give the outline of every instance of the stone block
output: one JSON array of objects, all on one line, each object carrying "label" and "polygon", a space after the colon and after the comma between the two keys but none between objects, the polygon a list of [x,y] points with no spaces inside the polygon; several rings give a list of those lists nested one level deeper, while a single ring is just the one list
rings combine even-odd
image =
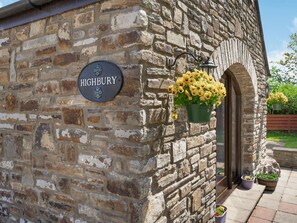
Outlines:
[{"label": "stone block", "polygon": [[20,104],[20,111],[37,111],[39,108],[39,102],[36,100],[28,100],[24,101],[21,101]]},{"label": "stone block", "polygon": [[140,3],[139,2],[138,0],[123,0],[120,2],[117,0],[109,0],[111,1],[102,2],[101,9],[103,12],[106,11],[116,10],[119,9],[131,7]]},{"label": "stone block", "polygon": [[156,222],[156,221],[162,214],[165,209],[165,201],[163,192],[160,192],[160,193],[153,195],[148,196],[148,200],[145,208],[146,210],[143,222],[146,223]]},{"label": "stone block", "polygon": [[7,70],[0,70],[0,83],[7,83],[9,81],[9,77],[8,72]]},{"label": "stone block", "polygon": [[192,195],[192,211],[194,212],[198,211],[201,206],[202,202],[201,201],[202,197],[202,193],[200,188],[199,188],[195,190]]},{"label": "stone block", "polygon": [[174,207],[170,209],[169,213],[170,217],[171,220],[175,219],[177,217],[185,211],[186,211],[187,207],[187,200],[185,197],[184,199],[177,203]]},{"label": "stone block", "polygon": [[6,104],[6,106],[5,106],[8,111],[14,111],[17,105],[17,101],[16,96],[15,96],[11,94],[9,96],[8,94],[5,98]]},{"label": "stone block", "polygon": [[213,145],[212,142],[207,144],[206,144],[201,147],[201,149],[200,153],[201,157],[204,157],[210,155],[212,152]]},{"label": "stone block", "polygon": [[178,34],[172,31],[167,31],[167,41],[172,44],[179,47],[184,48],[186,48],[186,39],[180,34]]},{"label": "stone block", "polygon": [[56,187],[54,183],[41,179],[37,179],[36,182],[36,186],[44,189],[54,190],[55,192],[56,188]]},{"label": "stone block", "polygon": [[21,136],[6,135],[4,136],[3,145],[3,151],[5,159],[10,160],[14,159],[18,159],[22,157],[23,145],[23,137]]},{"label": "stone block", "polygon": [[84,131],[80,129],[61,129],[57,128],[56,131],[56,138],[61,141],[68,141],[78,143],[86,144],[88,141],[88,136],[87,132]]},{"label": "stone block", "polygon": [[63,66],[68,65],[74,62],[77,62],[79,58],[77,54],[75,53],[64,53],[66,54],[62,54],[55,56],[53,63],[55,65]]},{"label": "stone block", "polygon": [[106,36],[102,37],[100,41],[100,45],[99,45],[101,50],[107,51],[119,49],[124,47],[128,47],[140,42],[140,32],[138,31],[131,31],[127,32],[116,34]]},{"label": "stone block", "polygon": [[58,38],[63,41],[68,41],[71,39],[70,28],[70,24],[68,22],[64,22],[66,23],[63,23],[61,27],[58,30]]},{"label": "stone block", "polygon": [[146,114],[144,110],[136,111],[123,110],[113,111],[108,110],[103,113],[103,117],[105,117],[106,121],[106,123],[112,125],[112,126],[117,125],[124,125],[137,126],[141,126],[145,125],[146,121]]},{"label": "stone block", "polygon": [[74,108],[66,108],[66,107],[62,109],[63,115],[63,119],[65,124],[82,125],[84,124],[83,115],[83,111],[82,109]]},{"label": "stone block", "polygon": [[59,83],[60,87],[62,93],[72,93],[72,94],[77,92],[77,84],[76,80],[70,79],[63,79],[65,80],[61,80],[60,85]]},{"label": "stone block", "polygon": [[90,196],[90,201],[91,205],[97,207],[97,208],[106,209],[107,211],[126,212],[127,212],[128,204],[124,201],[121,200],[116,197],[112,197],[112,196],[94,193],[91,193]]},{"label": "stone block", "polygon": [[94,12],[93,10],[91,11],[82,13],[74,15],[73,20],[73,26],[76,30],[76,28],[80,28],[85,26],[90,25],[94,23]]},{"label": "stone block", "polygon": [[30,26],[30,37],[32,37],[44,34],[45,27],[46,21],[44,18],[43,20],[39,20],[31,23]]},{"label": "stone block", "polygon": [[74,43],[73,46],[76,47],[87,45],[89,45],[94,43],[99,39],[96,37],[91,37],[91,38],[80,40]]},{"label": "stone block", "polygon": [[186,158],[187,153],[186,155],[186,153],[187,147],[185,139],[181,139],[183,140],[176,141],[172,143],[172,150],[173,162],[175,163],[185,158]]},{"label": "stone block", "polygon": [[141,199],[147,196],[150,191],[151,179],[149,178],[142,178],[138,177],[137,179],[129,178],[125,176],[118,174],[114,172],[112,172],[108,174],[107,185],[107,190],[111,193],[121,196],[134,198]]},{"label": "stone block", "polygon": [[27,50],[36,48],[40,48],[47,47],[51,45],[54,45],[58,43],[58,39],[56,34],[50,34],[52,35],[48,35],[40,37],[35,39],[31,39],[24,42],[23,43],[22,48],[23,50]]},{"label": "stone block", "polygon": [[38,76],[38,71],[35,69],[31,69],[33,70],[28,70],[22,71],[18,73],[17,74],[17,81],[22,82],[33,82],[37,80]]},{"label": "stone block", "polygon": [[78,159],[78,163],[81,164],[91,166],[97,168],[110,169],[112,164],[112,160],[110,157],[102,155],[95,155],[83,154],[79,154]]},{"label": "stone block", "polygon": [[26,114],[16,113],[0,113],[0,120],[3,121],[17,122],[20,121],[27,121],[27,119]]},{"label": "stone block", "polygon": [[35,87],[35,93],[38,94],[58,94],[60,91],[59,86],[59,82],[57,81],[49,81],[45,82],[38,82]]},{"label": "stone block", "polygon": [[42,56],[51,55],[56,52],[56,47],[54,46],[50,47],[49,47],[41,49],[36,51],[36,55],[37,57]]},{"label": "stone block", "polygon": [[11,190],[4,189],[0,189],[0,201],[9,202],[7,203],[12,203],[13,199],[13,191]]},{"label": "stone block", "polygon": [[117,14],[114,15],[111,19],[111,28],[113,31],[117,31],[123,29],[132,29],[146,27],[148,24],[148,18],[146,12],[143,10],[138,10],[140,11],[135,11]]}]

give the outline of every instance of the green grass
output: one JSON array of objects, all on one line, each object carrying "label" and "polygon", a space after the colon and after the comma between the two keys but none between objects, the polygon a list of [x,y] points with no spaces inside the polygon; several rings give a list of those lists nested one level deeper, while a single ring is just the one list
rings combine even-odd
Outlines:
[{"label": "green grass", "polygon": [[267,134],[267,140],[272,141],[280,142],[284,142],[285,143],[284,147],[287,148],[296,148],[297,150],[297,131],[288,132],[286,131],[268,131]]}]

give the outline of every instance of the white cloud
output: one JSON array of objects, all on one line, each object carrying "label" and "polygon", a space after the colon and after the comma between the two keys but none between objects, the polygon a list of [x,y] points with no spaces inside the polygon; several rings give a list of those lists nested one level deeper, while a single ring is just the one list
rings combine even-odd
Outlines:
[{"label": "white cloud", "polygon": [[295,17],[292,22],[292,27],[290,29],[291,32],[293,33],[297,32],[297,17]]},{"label": "white cloud", "polygon": [[267,51],[268,62],[270,67],[275,64],[272,62],[275,62],[281,60],[283,58],[283,54],[286,52],[288,52],[288,47],[287,49],[288,42],[286,41],[282,41],[282,43],[279,48],[279,49],[268,52]]},{"label": "white cloud", "polygon": [[3,5],[2,1],[1,0],[0,3],[0,9]]}]

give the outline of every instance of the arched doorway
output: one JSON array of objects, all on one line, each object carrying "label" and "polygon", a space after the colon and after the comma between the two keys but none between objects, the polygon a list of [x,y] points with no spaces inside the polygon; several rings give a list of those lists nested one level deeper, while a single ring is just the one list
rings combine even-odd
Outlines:
[{"label": "arched doorway", "polygon": [[217,138],[218,142],[217,147],[217,172],[223,172],[222,177],[217,179],[217,203],[222,201],[233,191],[229,189],[236,188],[236,183],[241,173],[250,172],[254,171],[257,166],[258,159],[257,154],[257,140],[256,133],[258,124],[255,115],[257,111],[258,99],[258,83],[256,71],[253,63],[253,59],[246,45],[238,39],[233,38],[224,41],[217,47],[211,57],[218,66],[214,74],[215,80],[220,80],[224,82],[228,90],[226,99],[223,105],[217,112]]},{"label": "arched doorway", "polygon": [[217,183],[216,192],[217,198],[220,202],[220,200],[224,200],[227,195],[228,197],[228,189],[231,189],[237,185],[240,180],[241,172],[241,156],[241,147],[242,149],[241,140],[241,92],[238,84],[233,74],[229,69],[222,76],[221,80],[225,85],[227,91],[227,95],[222,104],[222,106],[219,106],[216,111],[217,125],[217,164],[216,185]]}]

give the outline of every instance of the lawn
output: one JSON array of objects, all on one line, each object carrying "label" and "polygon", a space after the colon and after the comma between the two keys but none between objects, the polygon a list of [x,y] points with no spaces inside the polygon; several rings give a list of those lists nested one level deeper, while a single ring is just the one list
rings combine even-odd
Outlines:
[{"label": "lawn", "polygon": [[267,134],[267,140],[272,141],[280,142],[284,142],[285,143],[284,147],[287,148],[296,148],[297,150],[297,131],[288,132],[286,131],[268,131]]}]

